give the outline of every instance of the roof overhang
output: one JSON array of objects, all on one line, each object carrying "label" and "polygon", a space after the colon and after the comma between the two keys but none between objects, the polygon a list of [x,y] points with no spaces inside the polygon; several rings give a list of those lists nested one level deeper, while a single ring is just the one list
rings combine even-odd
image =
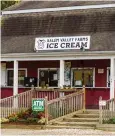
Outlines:
[{"label": "roof overhang", "polygon": [[91,5],[81,6],[77,6],[63,7],[53,8],[49,8],[35,9],[21,10],[7,11],[2,11],[2,15],[15,14],[23,14],[27,13],[25,14],[30,13],[37,13],[46,12],[50,12],[65,11],[75,10],[79,10],[83,9],[81,10],[85,9],[83,10],[88,9],[92,9],[107,8],[114,8],[115,6],[115,4],[102,4],[100,5]]},{"label": "roof overhang", "polygon": [[86,59],[108,59],[115,58],[115,51],[82,51],[80,52],[53,52],[41,53],[43,52],[35,53],[18,53],[6,54],[2,54],[1,56],[1,60],[4,61],[11,61],[15,60],[24,61],[29,61],[34,60],[32,61],[41,60],[63,60],[61,59],[65,60]]}]

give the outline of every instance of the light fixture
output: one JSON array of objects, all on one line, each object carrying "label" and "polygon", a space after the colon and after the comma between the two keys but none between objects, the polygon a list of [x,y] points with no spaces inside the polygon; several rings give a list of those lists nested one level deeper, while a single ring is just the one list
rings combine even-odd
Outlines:
[{"label": "light fixture", "polygon": [[81,46],[80,50],[82,51],[86,51],[85,50],[84,46]]}]

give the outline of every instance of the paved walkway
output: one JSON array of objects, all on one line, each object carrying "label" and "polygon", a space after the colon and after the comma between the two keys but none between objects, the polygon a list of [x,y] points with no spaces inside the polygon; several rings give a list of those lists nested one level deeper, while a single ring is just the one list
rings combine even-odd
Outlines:
[{"label": "paved walkway", "polygon": [[85,129],[60,129],[44,130],[38,130],[22,129],[1,129],[1,132],[2,136],[6,136],[9,135],[13,136],[14,135],[16,136],[21,135],[26,136],[24,135],[30,136],[34,135],[35,136],[39,136],[37,135],[44,136],[61,136],[59,135],[63,136],[61,135],[66,136],[64,135],[73,136],[115,136],[115,132],[110,132],[98,130],[87,129],[83,130]]}]

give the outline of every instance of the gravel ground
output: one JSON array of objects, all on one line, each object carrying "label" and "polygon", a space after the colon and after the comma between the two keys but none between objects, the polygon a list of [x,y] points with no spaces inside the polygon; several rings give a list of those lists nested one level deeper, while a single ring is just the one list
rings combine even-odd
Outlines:
[{"label": "gravel ground", "polygon": [[54,136],[54,135],[58,136],[62,135],[61,136],[69,135],[67,136],[115,136],[115,132],[110,132],[98,130],[87,129],[83,130],[85,129],[60,129],[44,130],[38,130],[22,129],[1,129],[1,135],[3,136],[12,135],[10,136],[14,135],[16,136],[21,135],[26,136],[24,135],[30,136],[34,135],[35,136],[41,135],[42,136]]}]

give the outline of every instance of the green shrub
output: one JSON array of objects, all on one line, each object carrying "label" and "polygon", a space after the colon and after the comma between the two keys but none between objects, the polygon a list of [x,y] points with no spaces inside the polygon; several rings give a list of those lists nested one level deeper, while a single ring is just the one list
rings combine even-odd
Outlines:
[{"label": "green shrub", "polygon": [[26,110],[30,115],[33,111],[32,110],[32,109],[33,108],[30,108]]},{"label": "green shrub", "polygon": [[26,123],[26,120],[28,119],[24,119],[20,118],[19,117],[18,122],[22,123]]},{"label": "green shrub", "polygon": [[36,118],[38,117],[38,112],[37,111],[34,111],[31,113],[31,117]]},{"label": "green shrub", "polygon": [[30,117],[30,113],[26,110],[27,111],[22,111],[17,114],[18,117],[24,119],[28,119],[26,118]]},{"label": "green shrub", "polygon": [[24,112],[26,112],[22,110],[16,115],[20,118],[23,118]]},{"label": "green shrub", "polygon": [[17,122],[18,121],[18,117],[16,116],[12,117],[9,117],[9,122]]},{"label": "green shrub", "polygon": [[34,118],[31,117],[27,118],[26,122],[29,123],[37,123],[38,122],[38,118]]},{"label": "green shrub", "polygon": [[[45,120],[45,113],[44,112],[32,111],[32,108],[30,108],[26,110],[21,110],[20,112],[16,114],[16,113],[11,114],[8,118],[9,120],[9,122],[16,122],[31,123],[35,123],[44,124]],[[52,116],[50,115],[47,116],[49,117],[47,118],[52,119]]]},{"label": "green shrub", "polygon": [[113,118],[112,118],[107,121],[103,121],[104,124],[115,124],[115,117]]}]

